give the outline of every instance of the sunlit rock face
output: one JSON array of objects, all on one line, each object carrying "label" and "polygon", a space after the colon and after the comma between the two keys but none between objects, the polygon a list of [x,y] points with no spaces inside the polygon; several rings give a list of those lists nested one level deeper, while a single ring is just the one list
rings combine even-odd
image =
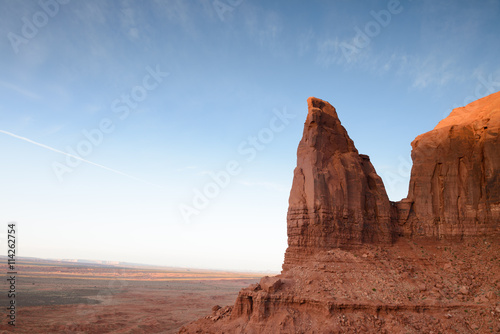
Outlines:
[{"label": "sunlit rock face", "polygon": [[297,152],[297,165],[295,169],[293,183],[289,199],[289,206],[287,219],[288,243],[284,268],[299,263],[306,257],[317,251],[327,250],[336,247],[350,247],[369,242],[374,243],[392,243],[394,236],[394,229],[391,222],[391,205],[381,179],[376,173],[367,155],[360,155],[341,123],[334,107],[327,102],[311,97],[308,101],[308,113],[302,139],[299,144]]},{"label": "sunlit rock face", "polygon": [[463,238],[467,236],[484,235],[498,232],[500,219],[500,91],[459,108],[455,109],[432,130],[417,137],[412,143],[412,157],[413,161],[408,198],[397,205],[400,209],[398,221],[402,234],[413,237],[424,236],[439,238]]}]

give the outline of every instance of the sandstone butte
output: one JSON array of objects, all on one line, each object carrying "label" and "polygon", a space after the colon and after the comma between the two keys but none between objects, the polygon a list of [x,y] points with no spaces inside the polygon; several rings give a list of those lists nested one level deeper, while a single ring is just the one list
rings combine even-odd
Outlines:
[{"label": "sandstone butte", "polygon": [[288,245],[281,275],[265,277],[258,283],[240,291],[234,306],[214,307],[212,314],[180,329],[181,333],[500,333],[500,91],[453,111],[432,130],[417,137],[412,143],[412,167],[408,197],[398,202],[390,202],[381,179],[377,174],[367,155],[359,154],[341,123],[334,108],[329,103],[313,97],[308,99],[308,112],[302,139],[299,143],[287,218]]}]

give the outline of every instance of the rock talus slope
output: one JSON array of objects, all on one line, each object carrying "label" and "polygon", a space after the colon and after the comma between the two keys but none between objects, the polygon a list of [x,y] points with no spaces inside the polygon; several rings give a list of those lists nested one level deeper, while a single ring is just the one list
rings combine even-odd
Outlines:
[{"label": "rock talus slope", "polygon": [[500,92],[455,110],[431,131],[417,137],[412,143],[413,164],[408,197],[397,203],[389,202],[383,183],[366,155],[359,154],[339,120],[335,108],[328,103],[316,98],[308,98],[308,112],[302,140],[299,144],[287,219],[288,245],[281,275],[263,278],[260,283],[241,290],[233,307],[215,308],[213,314],[183,327],[179,333],[475,333],[500,332],[500,249],[499,245],[500,167]]}]

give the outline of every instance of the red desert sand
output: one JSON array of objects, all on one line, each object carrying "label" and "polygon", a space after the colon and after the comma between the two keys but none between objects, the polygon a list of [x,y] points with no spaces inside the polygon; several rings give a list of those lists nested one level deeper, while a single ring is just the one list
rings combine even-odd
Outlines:
[{"label": "red desert sand", "polygon": [[[242,274],[228,272],[139,266],[135,267],[125,267],[121,265],[108,266],[33,259],[18,259],[17,269],[18,273],[16,303],[16,327],[7,324],[7,316],[0,325],[0,333],[24,333],[35,334],[70,333],[90,334],[113,333],[176,333],[182,325],[209,312],[214,304],[224,305],[232,302],[240,289],[258,281],[257,274]],[[3,297],[3,305],[8,305],[7,294]]]}]

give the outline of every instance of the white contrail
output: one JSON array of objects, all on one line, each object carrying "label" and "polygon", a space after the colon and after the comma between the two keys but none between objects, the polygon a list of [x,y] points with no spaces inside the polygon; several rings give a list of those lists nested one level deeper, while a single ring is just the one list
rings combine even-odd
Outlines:
[{"label": "white contrail", "polygon": [[47,149],[82,161],[93,165],[107,170],[117,174],[121,175],[152,185],[156,187],[162,188],[161,186],[154,184],[142,179],[133,176],[117,170],[89,161],[78,156],[73,155],[68,153],[51,147],[34,141],[25,137],[20,136],[0,129],[0,132],[5,134],[28,142]]}]

